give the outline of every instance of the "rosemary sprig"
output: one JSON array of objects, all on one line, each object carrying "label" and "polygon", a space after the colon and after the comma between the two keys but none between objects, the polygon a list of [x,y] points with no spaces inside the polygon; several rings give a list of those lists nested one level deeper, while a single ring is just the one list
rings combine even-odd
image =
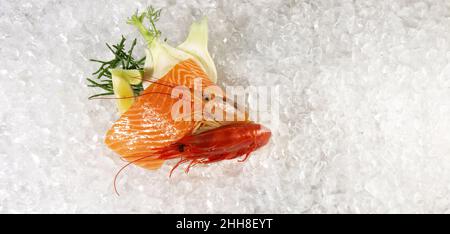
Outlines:
[{"label": "rosemary sprig", "polygon": [[[99,68],[91,75],[94,75],[96,80],[87,77],[88,87],[101,88],[104,92],[90,96],[89,99],[96,97],[102,96],[113,95],[112,77],[109,69],[121,68],[122,69],[133,69],[142,70],[145,62],[145,57],[136,60],[133,56],[133,52],[138,40],[134,39],[130,47],[126,52],[125,47],[126,38],[122,36],[121,40],[118,44],[111,46],[108,44],[106,44],[107,48],[114,54],[114,58],[108,61],[93,59],[89,60],[101,64]],[[137,85],[131,85],[134,93],[137,97],[143,89],[143,84]]]}]

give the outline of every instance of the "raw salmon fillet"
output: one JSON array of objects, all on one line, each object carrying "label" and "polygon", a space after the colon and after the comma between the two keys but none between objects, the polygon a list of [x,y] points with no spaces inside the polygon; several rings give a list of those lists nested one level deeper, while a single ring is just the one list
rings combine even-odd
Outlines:
[{"label": "raw salmon fillet", "polygon": [[[195,121],[173,121],[171,114],[172,105],[179,100],[171,97],[172,88],[177,86],[182,85],[193,90],[194,86],[194,79],[201,78],[203,88],[213,84],[207,77],[204,71],[197,65],[195,61],[189,59],[178,64],[164,76],[148,87],[137,100],[113,125],[107,133],[105,141],[108,147],[120,155],[126,160],[148,169],[156,169],[160,167],[164,161],[150,157],[137,161],[136,160],[148,156],[157,149],[160,149],[175,142],[188,134],[191,134],[195,126]],[[195,98],[192,92],[191,99]]]}]

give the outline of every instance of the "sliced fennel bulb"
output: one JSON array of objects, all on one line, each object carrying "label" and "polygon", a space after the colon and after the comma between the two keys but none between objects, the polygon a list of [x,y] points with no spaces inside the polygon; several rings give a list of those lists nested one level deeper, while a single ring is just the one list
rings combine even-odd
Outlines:
[{"label": "sliced fennel bulb", "polygon": [[[190,31],[186,40],[176,48],[169,45],[164,41],[160,40],[160,31],[155,28],[155,20],[159,19],[159,11],[155,11],[153,8],[149,8],[146,12],[139,14],[137,13],[130,18],[128,22],[136,27],[147,42],[148,46],[146,53],[146,59],[144,67],[144,74],[146,79],[159,79],[172,69],[177,64],[185,60],[190,59],[194,60],[205,72],[209,78],[215,83],[217,79],[217,74],[215,65],[208,51],[208,24],[206,18],[198,22],[194,22],[190,28]],[[144,19],[148,19],[150,22],[150,27],[146,28],[144,25]]]},{"label": "sliced fennel bulb", "polygon": [[144,73],[145,79],[151,79],[155,80],[160,78],[166,74],[177,64],[187,59],[191,59],[197,62],[200,67],[204,70],[206,70],[203,66],[195,57],[190,54],[183,51],[170,46],[165,42],[160,41],[159,39],[155,39],[150,46],[150,48],[146,50],[146,59],[144,67]]},{"label": "sliced fennel bulb", "polygon": [[117,99],[116,101],[118,109],[121,114],[127,111],[131,107],[135,100],[134,95],[133,88],[132,90],[131,84],[136,85],[142,82],[143,72],[139,70],[132,70],[114,69],[110,69],[112,79],[113,87],[114,94]]},{"label": "sliced fennel bulb", "polygon": [[216,67],[212,58],[209,53],[208,48],[208,22],[206,17],[201,20],[201,21],[193,23],[190,28],[190,31],[186,40],[181,44],[177,48],[186,52],[192,55],[200,62],[209,78],[212,82],[217,82],[217,72]]}]

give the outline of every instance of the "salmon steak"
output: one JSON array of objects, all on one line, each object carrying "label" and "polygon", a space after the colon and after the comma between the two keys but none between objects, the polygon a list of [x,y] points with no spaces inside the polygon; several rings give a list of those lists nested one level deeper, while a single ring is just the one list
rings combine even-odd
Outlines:
[{"label": "salmon steak", "polygon": [[[189,134],[191,134],[195,126],[194,120],[190,121],[180,120],[174,120],[171,115],[171,109],[177,100],[170,95],[174,86],[184,86],[190,89],[194,89],[194,79],[201,79],[202,87],[206,87],[214,84],[209,80],[201,68],[192,60],[186,60],[176,65],[164,76],[157,81],[151,84],[137,99],[135,103],[124,113],[120,117],[112,126],[106,134],[105,142],[107,146],[120,155],[126,160],[130,162],[148,155],[155,150],[167,146]],[[136,164],[147,169],[158,169],[165,160],[149,159],[137,161]],[[190,96],[194,99],[194,94]]]}]

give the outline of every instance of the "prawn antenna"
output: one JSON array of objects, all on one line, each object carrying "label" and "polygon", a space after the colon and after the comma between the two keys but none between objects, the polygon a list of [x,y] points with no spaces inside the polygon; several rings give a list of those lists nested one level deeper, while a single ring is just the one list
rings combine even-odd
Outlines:
[{"label": "prawn antenna", "polygon": [[113,184],[114,186],[114,190],[117,195],[120,196],[120,195],[117,188],[117,181],[118,177],[123,171],[126,168],[132,164],[133,164],[141,160],[151,157],[151,155],[147,156],[145,156],[129,162],[126,165],[122,166],[116,174],[114,178]]}]

